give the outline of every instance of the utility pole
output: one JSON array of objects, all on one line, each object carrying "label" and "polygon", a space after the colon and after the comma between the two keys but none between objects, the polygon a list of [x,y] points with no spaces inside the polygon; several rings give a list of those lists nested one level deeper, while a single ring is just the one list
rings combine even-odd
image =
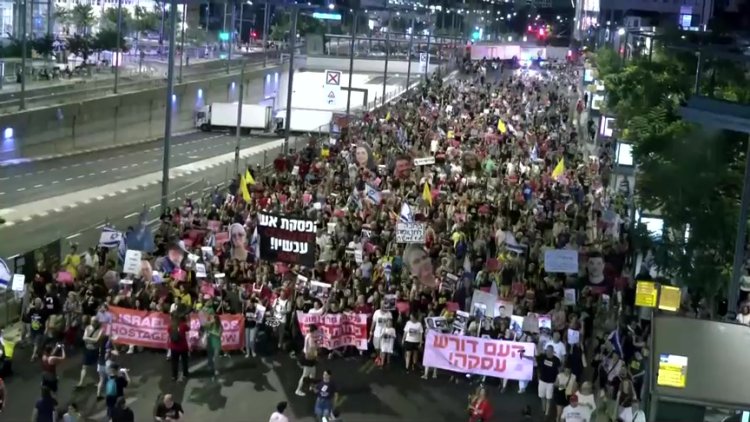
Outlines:
[{"label": "utility pole", "polygon": [[235,169],[235,174],[239,174],[239,170],[240,150],[241,140],[240,136],[242,125],[241,127],[242,116],[243,102],[244,92],[244,88],[245,66],[247,62],[243,61],[240,78],[240,84],[239,89],[237,114],[236,133],[235,161],[234,165]]},{"label": "utility pole", "polygon": [[170,158],[170,150],[172,123],[172,117],[174,105],[173,97],[174,93],[175,48],[176,46],[175,40],[176,36],[176,12],[177,0],[170,0],[170,10],[174,13],[170,13],[170,29],[168,59],[168,71],[167,73],[168,83],[166,91],[166,109],[164,133],[163,160],[162,178],[161,209],[163,214],[168,206]]},{"label": "utility pole", "polygon": [[426,55],[426,59],[424,71],[424,77],[427,81],[429,72],[430,55],[430,50],[432,34],[431,20],[429,16],[427,19],[427,36]]},{"label": "utility pole", "polygon": [[411,55],[413,48],[413,42],[415,23],[414,19],[416,18],[412,17],[411,24],[411,30],[408,49],[407,56],[408,63],[407,70],[406,90],[408,90],[410,86],[411,67],[412,59]]},{"label": "utility pole", "polygon": [[748,211],[750,207],[750,138],[749,136],[747,148],[744,179],[741,199],[739,221],[738,221],[731,279],[727,297],[728,307],[728,316],[732,318],[737,316],[740,286],[740,280],[743,274],[743,263],[744,263],[747,227]]},{"label": "utility pole", "polygon": [[21,25],[22,48],[21,61],[21,91],[19,101],[19,110],[25,110],[26,106],[26,66],[27,44],[27,5],[26,0],[19,0],[21,7],[22,24]]},{"label": "utility pole", "polygon": [[346,114],[348,119],[350,115],[351,99],[353,75],[353,71],[354,57],[356,37],[358,17],[358,12],[355,11],[353,15],[353,21],[351,38],[350,51],[349,71],[349,75],[347,95],[347,101]]},{"label": "utility pole", "polygon": [[294,56],[296,44],[296,40],[297,20],[299,9],[296,5],[292,6],[291,28],[290,28],[288,48],[289,48],[289,70],[287,92],[287,100],[285,122],[285,131],[284,154],[288,154],[289,148],[290,127],[292,110],[293,87],[294,65]]},{"label": "utility pole", "polygon": [[384,105],[386,101],[386,93],[388,70],[389,59],[390,51],[390,41],[389,43],[390,35],[390,26],[391,14],[389,13],[388,19],[388,23],[386,27],[386,37],[385,42],[386,46],[385,51],[386,55],[385,56],[385,60],[383,77],[382,98],[382,104]]},{"label": "utility pole", "polygon": [[123,59],[120,42],[121,38],[122,16],[122,0],[118,0],[117,21],[117,32],[115,54],[113,62],[114,66],[114,82],[113,93],[116,94],[118,93],[119,78],[119,68],[122,63]]},{"label": "utility pole", "polygon": [[183,63],[186,59],[186,54],[184,45],[185,39],[185,32],[187,13],[187,3],[183,5],[183,10],[181,28],[181,50],[179,72],[179,76],[178,78],[180,85],[183,81]]},{"label": "utility pole", "polygon": [[[233,3],[231,13],[231,22],[230,26],[231,30],[231,34],[229,34],[229,39],[228,54],[226,64],[226,73],[229,73],[230,68],[230,64],[232,56],[232,49],[234,42],[234,38],[235,26],[234,28],[235,20],[235,11],[236,7]],[[226,24],[225,27],[226,29]]]},{"label": "utility pole", "polygon": [[267,61],[268,57],[267,50],[267,43],[269,24],[270,17],[269,0],[266,0],[264,8],[263,32],[262,36],[263,48],[263,63],[264,69],[267,65]]}]

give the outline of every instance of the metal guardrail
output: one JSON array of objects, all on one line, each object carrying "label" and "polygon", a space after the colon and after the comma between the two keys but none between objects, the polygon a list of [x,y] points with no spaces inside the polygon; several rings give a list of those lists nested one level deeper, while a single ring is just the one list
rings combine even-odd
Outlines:
[{"label": "metal guardrail", "polygon": [[[106,79],[102,80],[90,81],[84,80],[71,84],[63,84],[55,86],[29,90],[25,98],[27,110],[38,106],[53,106],[71,102],[76,102],[103,95],[101,90],[113,87],[114,79]],[[120,94],[142,90],[158,88],[166,86],[166,75],[161,75],[154,77],[153,73],[144,77],[139,73],[128,75],[127,73],[121,76],[118,92]],[[183,76],[183,83],[198,81],[217,74],[217,71],[226,71],[226,61],[202,63],[199,71],[191,71],[191,68],[185,68],[186,72]],[[20,102],[20,92],[13,92],[5,95],[12,98],[5,100],[0,100],[0,114],[6,114],[16,112]],[[240,73],[244,59],[232,59],[229,68],[229,72],[224,74],[233,76]],[[257,66],[262,65],[263,57],[247,59],[251,70],[257,70]],[[269,55],[269,63],[273,63],[278,60],[278,55]],[[59,101],[55,101],[55,96],[59,97]]]}]

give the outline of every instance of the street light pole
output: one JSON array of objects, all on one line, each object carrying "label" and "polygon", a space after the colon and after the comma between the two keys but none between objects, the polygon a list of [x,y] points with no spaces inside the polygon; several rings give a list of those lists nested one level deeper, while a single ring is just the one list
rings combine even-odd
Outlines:
[{"label": "street light pole", "polygon": [[[228,53],[226,64],[226,73],[229,73],[230,68],[230,64],[232,56],[232,49],[234,42],[234,34],[235,14],[236,7],[233,3],[231,13],[231,22],[230,27],[232,32],[229,36],[229,40]],[[226,24],[225,27],[226,29]]]},{"label": "street light pole", "polygon": [[26,0],[19,0],[21,7],[21,14],[22,18],[21,31],[22,43],[21,66],[22,70],[21,77],[21,91],[19,101],[19,106],[20,110],[25,110],[26,106],[26,66],[27,44],[27,18],[26,20],[27,12],[27,5]]},{"label": "street light pole", "polygon": [[428,77],[430,58],[430,50],[432,34],[431,33],[431,20],[428,16],[427,23],[427,37],[426,54],[426,58],[424,71],[424,75],[425,81]]},{"label": "street light pole", "polygon": [[166,212],[168,206],[170,158],[170,150],[172,123],[174,87],[175,54],[176,22],[176,12],[177,0],[170,0],[170,7],[172,13],[170,13],[170,27],[168,59],[168,64],[166,98],[166,110],[164,132],[163,161],[162,176],[161,209],[162,213]]},{"label": "street light pole", "polygon": [[115,60],[113,60],[114,67],[114,82],[113,93],[116,94],[118,93],[119,78],[119,68],[123,57],[122,56],[120,41],[121,39],[122,15],[122,0],[118,0],[117,23],[117,35],[116,37]]},{"label": "street light pole", "polygon": [[240,0],[239,4],[240,6],[239,22],[238,37],[240,52],[241,54],[241,47],[243,44],[243,34],[244,30],[243,28],[244,8],[245,0]]},{"label": "street light pole", "polygon": [[390,20],[391,16],[389,12],[388,20],[388,24],[386,27],[386,37],[385,42],[386,46],[385,50],[386,50],[383,78],[382,97],[382,103],[384,106],[386,99],[386,89],[387,85],[386,84],[387,80],[389,59],[390,51],[390,44],[389,40],[390,32]]},{"label": "street light pole", "polygon": [[347,119],[350,115],[351,99],[353,75],[354,53],[355,49],[356,35],[357,29],[358,15],[356,10],[353,15],[353,21],[351,39],[350,52],[349,71],[349,75],[347,97],[347,104],[346,111]]},{"label": "street light pole", "polygon": [[411,57],[413,46],[413,42],[415,23],[415,19],[416,18],[412,17],[411,24],[411,30],[408,48],[407,55],[408,66],[407,67],[407,71],[406,90],[408,90],[410,86],[411,67],[412,61],[412,57]]},{"label": "street light pole", "polygon": [[266,0],[264,8],[263,32],[262,36],[263,48],[263,63],[264,69],[267,65],[267,57],[268,59],[267,50],[267,41],[269,25],[270,13],[269,4],[268,0]]},{"label": "street light pole", "polygon": [[290,126],[292,110],[293,87],[294,65],[294,56],[296,44],[297,17],[299,9],[295,4],[292,8],[291,26],[289,36],[290,40],[288,44],[289,46],[289,71],[287,87],[287,98],[285,122],[285,131],[284,154],[288,153],[289,148]]},{"label": "street light pole", "polygon": [[240,147],[241,143],[240,132],[241,134],[241,127],[243,103],[244,90],[244,86],[245,68],[246,62],[243,61],[240,78],[240,84],[239,89],[237,114],[236,133],[235,161],[234,165],[235,169],[235,174],[239,174]]},{"label": "street light pole", "polygon": [[187,4],[183,4],[183,10],[181,28],[181,48],[179,72],[179,78],[178,78],[180,85],[183,81],[183,63],[186,57],[185,54],[184,41],[185,43],[185,34],[186,20]]}]

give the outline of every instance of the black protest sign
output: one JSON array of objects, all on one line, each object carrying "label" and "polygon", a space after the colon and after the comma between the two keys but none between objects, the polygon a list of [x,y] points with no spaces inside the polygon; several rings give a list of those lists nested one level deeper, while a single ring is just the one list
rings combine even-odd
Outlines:
[{"label": "black protest sign", "polygon": [[261,259],[273,262],[279,262],[310,267],[314,266],[316,253],[316,240],[317,228],[315,220],[268,213],[259,213],[258,232],[260,239],[260,251]]}]

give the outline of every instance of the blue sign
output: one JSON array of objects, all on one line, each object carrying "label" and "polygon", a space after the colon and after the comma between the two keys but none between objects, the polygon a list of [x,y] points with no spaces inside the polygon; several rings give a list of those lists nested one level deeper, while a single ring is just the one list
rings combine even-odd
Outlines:
[{"label": "blue sign", "polygon": [[318,19],[324,20],[328,20],[341,21],[343,16],[339,13],[314,12],[313,14],[313,18]]}]

